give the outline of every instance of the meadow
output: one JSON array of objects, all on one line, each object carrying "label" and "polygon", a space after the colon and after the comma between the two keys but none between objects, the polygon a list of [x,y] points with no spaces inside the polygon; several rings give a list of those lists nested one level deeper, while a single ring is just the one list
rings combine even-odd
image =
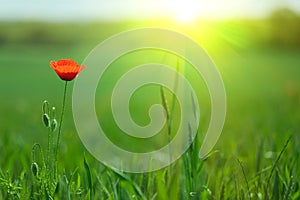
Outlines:
[{"label": "meadow", "polygon": [[[42,102],[47,99],[60,113],[63,88],[63,83],[49,66],[50,60],[69,58],[82,62],[88,53],[99,43],[108,37],[121,31],[145,26],[143,22],[70,24],[34,23],[25,22],[0,24],[0,95],[0,199],[175,199],[300,199],[300,163],[299,159],[300,103],[300,49],[295,37],[291,42],[279,33],[270,33],[272,26],[264,21],[255,22],[251,21],[243,22],[239,21],[205,25],[200,22],[196,29],[192,26],[160,22],[159,27],[174,29],[183,32],[197,41],[205,48],[218,67],[224,81],[227,97],[227,116],[222,134],[212,153],[204,160],[198,159],[198,153],[209,118],[210,105],[207,91],[199,94],[198,98],[203,98],[204,103],[200,105],[201,117],[198,139],[182,157],[170,167],[155,172],[140,174],[132,174],[112,169],[101,164],[86,151],[77,134],[72,117],[72,82],[69,87],[59,160],[58,176],[57,180],[51,180],[52,194],[45,188],[44,171],[41,157],[38,152],[34,161],[32,155],[32,148],[35,143],[39,143],[45,152],[47,144],[47,131],[42,122]],[[99,119],[108,120],[101,103],[98,107]],[[143,92],[142,98],[138,99],[147,105],[154,101]],[[120,145],[130,146],[139,144],[121,139]],[[38,177],[31,165],[35,161],[41,173]],[[152,59],[154,52],[145,58],[139,57],[142,60]],[[97,96],[104,97],[100,86]],[[157,22],[149,22],[146,26],[154,26]],[[105,122],[109,129],[113,122]],[[128,62],[120,60],[116,65]],[[204,86],[199,86],[199,91],[203,91]],[[147,119],[141,118],[143,124]],[[170,94],[167,99],[171,102]],[[157,94],[156,101],[160,101]],[[120,140],[117,136],[116,141]]]}]

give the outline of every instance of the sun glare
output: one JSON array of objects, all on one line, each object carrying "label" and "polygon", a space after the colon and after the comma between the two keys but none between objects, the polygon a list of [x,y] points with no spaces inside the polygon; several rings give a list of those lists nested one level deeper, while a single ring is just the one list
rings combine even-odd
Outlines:
[{"label": "sun glare", "polygon": [[175,0],[171,1],[168,1],[168,5],[166,6],[170,8],[171,13],[176,20],[187,23],[188,22],[192,22],[196,20],[198,16],[197,7],[197,1],[195,0],[185,0],[187,1],[181,0]]},{"label": "sun glare", "polygon": [[183,22],[190,22],[194,21],[197,17],[197,15],[195,13],[189,12],[186,10],[187,11],[183,11],[179,13],[177,13],[176,18],[178,21]]}]

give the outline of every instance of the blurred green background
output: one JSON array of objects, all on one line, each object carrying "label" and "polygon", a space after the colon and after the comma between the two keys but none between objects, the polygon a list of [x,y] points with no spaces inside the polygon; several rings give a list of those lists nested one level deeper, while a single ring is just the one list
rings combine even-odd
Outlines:
[{"label": "blurred green background", "polygon": [[[46,146],[47,134],[42,124],[41,117],[41,103],[46,99],[60,111],[63,88],[63,83],[49,66],[50,61],[69,57],[81,63],[91,50],[102,41],[119,32],[141,27],[156,27],[172,29],[185,34],[198,42],[208,53],[217,65],[225,83],[228,101],[227,119],[220,140],[215,148],[228,157],[235,155],[243,158],[247,164],[247,170],[251,171],[255,170],[255,156],[259,144],[264,140],[265,152],[278,152],[291,132],[295,134],[293,141],[295,147],[299,146],[300,112],[300,17],[297,8],[285,7],[278,7],[267,12],[261,11],[257,15],[233,16],[213,18],[214,13],[191,20],[178,20],[168,17],[151,15],[138,18],[140,13],[123,19],[122,17],[110,19],[102,18],[78,20],[80,15],[73,20],[59,20],[59,14],[52,21],[50,16],[40,20],[36,17],[0,17],[0,89],[1,93],[0,106],[0,168],[5,171],[13,167],[15,172],[19,172],[30,163],[30,149],[36,141]],[[78,162],[82,163],[84,148],[79,139],[72,120],[71,103],[71,87],[68,89],[68,100],[62,143],[62,159],[66,168],[74,168]],[[199,98],[203,95],[204,102],[200,107],[202,111],[199,135],[203,136],[209,119],[209,104],[207,91],[199,94]],[[289,152],[291,157],[299,155],[299,149],[295,148]],[[63,10],[51,8],[53,15]],[[99,115],[105,118],[105,113],[100,113],[103,108],[100,104]],[[149,97],[145,97],[140,100],[148,102]],[[214,168],[206,169],[212,172]],[[109,121],[105,125],[110,126]]]}]

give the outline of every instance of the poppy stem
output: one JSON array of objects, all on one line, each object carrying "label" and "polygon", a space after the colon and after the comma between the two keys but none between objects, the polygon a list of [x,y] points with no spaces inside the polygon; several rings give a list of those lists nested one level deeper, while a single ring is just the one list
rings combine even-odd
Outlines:
[{"label": "poppy stem", "polygon": [[58,134],[56,143],[55,158],[55,162],[56,170],[57,172],[58,164],[58,155],[60,143],[61,132],[63,119],[65,107],[66,97],[67,91],[67,87],[68,81],[65,81],[65,85],[64,89],[63,100],[62,107],[61,116],[59,124]]},{"label": "poppy stem", "polygon": [[48,127],[48,140],[47,155],[47,169],[49,170],[50,169],[51,155],[51,134],[50,127]]}]

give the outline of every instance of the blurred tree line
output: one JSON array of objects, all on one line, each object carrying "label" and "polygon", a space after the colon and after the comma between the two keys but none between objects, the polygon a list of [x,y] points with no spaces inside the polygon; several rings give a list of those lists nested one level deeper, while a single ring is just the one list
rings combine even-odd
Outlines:
[{"label": "blurred tree line", "polygon": [[[130,22],[102,22],[80,23],[53,23],[31,22],[0,22],[0,46],[4,44],[14,44],[29,45],[33,44],[52,45],[68,45],[85,43],[98,42],[105,39],[110,36],[124,30],[146,26],[147,26],[147,22],[142,23],[138,22]],[[240,19],[231,29],[241,30],[242,29],[247,31],[243,33],[238,33],[240,38],[254,45],[267,45],[283,47],[295,47],[300,48],[300,15],[291,10],[286,8],[282,8],[274,11],[268,18],[262,19],[256,19],[246,20]],[[220,22],[224,25],[227,26],[229,22]]]},{"label": "blurred tree line", "polygon": [[235,38],[239,38],[243,41],[245,41],[249,44],[256,46],[265,46],[291,48],[300,48],[300,15],[293,11],[287,8],[281,8],[272,12],[268,17],[261,19],[243,19],[232,21],[226,25],[227,27],[231,25],[231,29],[236,31],[232,31]]},{"label": "blurred tree line", "polygon": [[285,8],[281,9],[280,9],[273,12],[269,19],[269,24],[270,28],[269,33],[269,39],[267,42],[274,45],[285,46],[296,46],[300,47],[300,16],[292,10]]}]

